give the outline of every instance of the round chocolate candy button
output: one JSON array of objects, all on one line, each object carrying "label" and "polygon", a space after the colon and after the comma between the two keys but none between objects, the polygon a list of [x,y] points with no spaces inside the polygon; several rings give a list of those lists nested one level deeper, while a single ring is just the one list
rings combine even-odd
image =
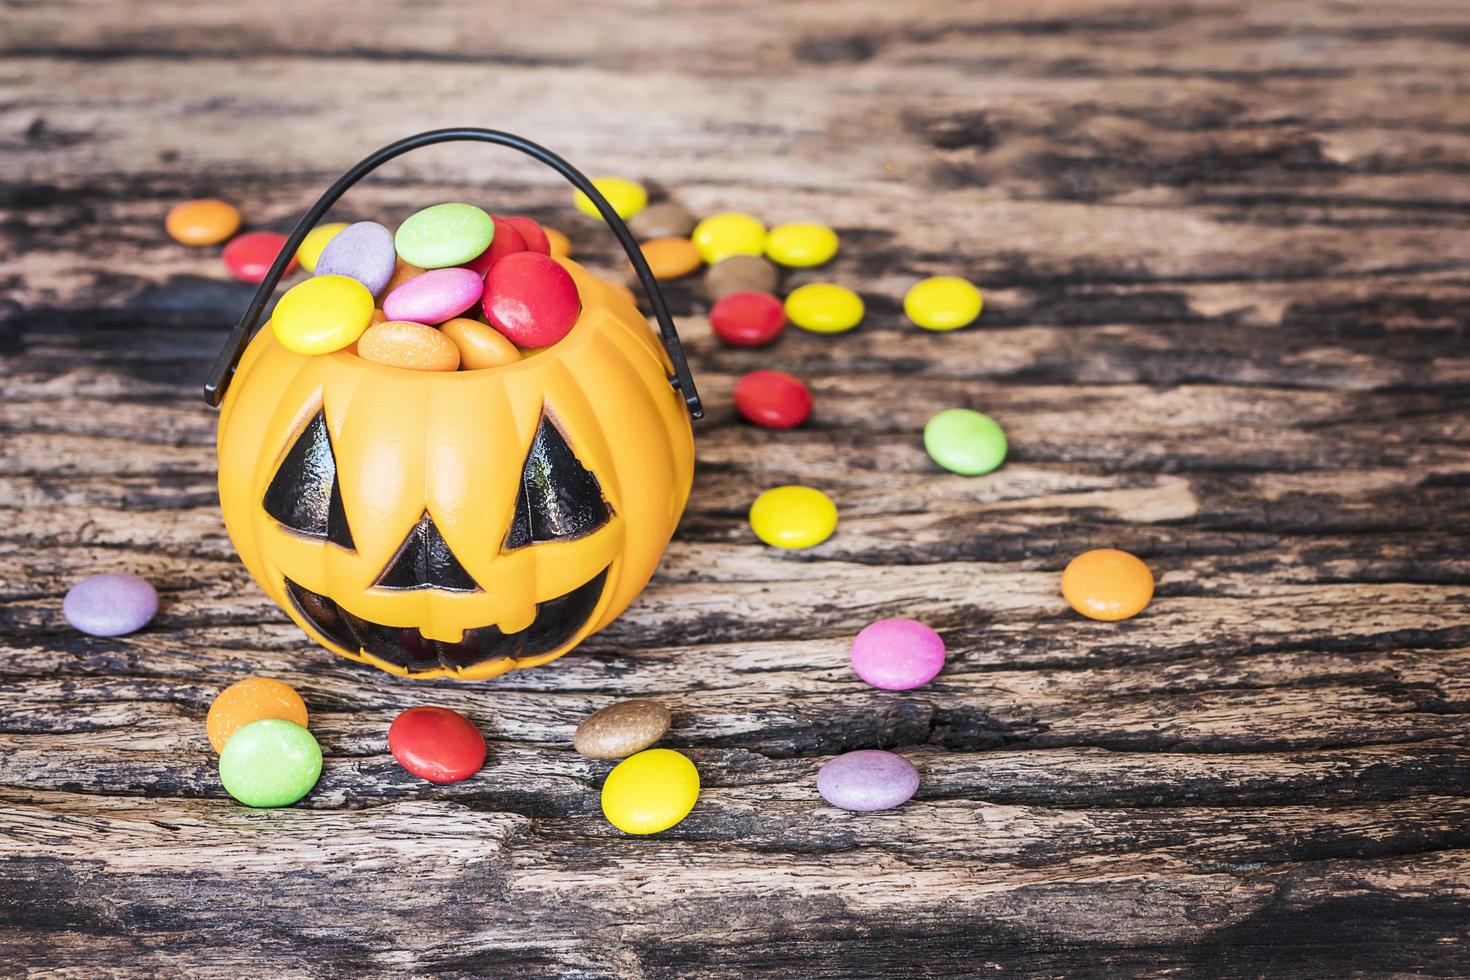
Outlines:
[{"label": "round chocolate candy button", "polygon": [[720,340],[733,346],[751,347],[760,346],[773,342],[783,331],[787,319],[781,300],[766,292],[746,291],[731,293],[718,300],[711,309],[710,320],[712,330]]},{"label": "round chocolate candy button", "polygon": [[735,385],[734,398],[736,409],[745,419],[757,425],[775,429],[788,429],[801,425],[810,415],[813,403],[811,394],[802,381],[789,373],[773,370],[759,370],[746,375]]},{"label": "round chocolate candy button", "polygon": [[396,760],[410,773],[431,782],[450,783],[466,780],[480,770],[486,758],[486,745],[482,734],[471,721],[457,712],[439,707],[421,706],[408,709],[399,715],[391,725],[388,734],[389,747]]}]

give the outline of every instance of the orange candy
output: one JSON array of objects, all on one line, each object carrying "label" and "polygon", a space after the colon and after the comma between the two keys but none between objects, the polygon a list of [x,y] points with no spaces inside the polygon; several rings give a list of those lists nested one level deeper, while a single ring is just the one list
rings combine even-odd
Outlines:
[{"label": "orange candy", "polygon": [[1149,569],[1140,559],[1124,551],[1107,548],[1090,550],[1075,557],[1064,570],[1061,583],[1063,595],[1075,611],[1095,620],[1118,621],[1133,617],[1145,608],[1153,596],[1154,580]]},{"label": "orange candy", "polygon": [[165,226],[168,233],[179,242],[192,245],[209,245],[221,242],[232,236],[240,228],[241,216],[237,209],[226,202],[214,199],[200,199],[181,203],[173,207],[166,216]]},{"label": "orange candy", "polygon": [[572,244],[566,235],[556,229],[548,227],[542,227],[547,237],[551,256],[555,258],[566,258],[572,255]]},{"label": "orange candy", "polygon": [[231,737],[244,726],[263,719],[282,719],[306,728],[308,720],[307,709],[301,697],[287,684],[278,680],[262,677],[249,677],[226,687],[214,700],[208,712],[206,724],[207,735],[215,751],[220,753]]},{"label": "orange candy", "polygon": [[393,275],[388,283],[378,295],[379,299],[386,296],[399,286],[411,279],[422,274],[425,270],[406,262],[398,257]]},{"label": "orange candy", "polygon": [[460,349],[447,337],[432,326],[409,321],[390,321],[369,326],[356,343],[358,356],[373,362],[408,369],[430,371],[455,371],[460,365]]},{"label": "orange candy", "polygon": [[495,367],[521,360],[521,353],[514,343],[492,328],[476,320],[461,317],[452,319],[440,325],[440,330],[459,350],[461,370],[475,370]]},{"label": "orange candy", "polygon": [[698,249],[688,238],[664,237],[645,242],[641,247],[644,256],[657,280],[675,279],[696,271],[702,264],[702,258]]}]

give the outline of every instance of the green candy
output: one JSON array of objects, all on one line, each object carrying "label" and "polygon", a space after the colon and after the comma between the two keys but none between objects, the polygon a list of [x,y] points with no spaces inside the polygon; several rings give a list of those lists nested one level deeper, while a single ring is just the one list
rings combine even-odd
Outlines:
[{"label": "green candy", "polygon": [[994,420],[983,414],[970,409],[955,408],[938,413],[929,420],[924,429],[924,444],[929,455],[941,466],[950,471],[964,475],[977,475],[987,473],[997,468],[1004,461],[1008,447],[1004,432]]},{"label": "green candy", "polygon": [[224,787],[234,799],[245,805],[255,807],[281,807],[293,804],[310,792],[320,776],[322,761],[320,748],[314,736],[304,727],[282,719],[263,719],[244,726],[228,740],[219,758],[219,774]]},{"label": "green candy", "polygon": [[494,222],[490,215],[478,207],[461,203],[446,203],[427,208],[412,215],[399,226],[394,238],[397,253],[405,262],[424,269],[435,269],[462,265],[481,255],[489,246],[494,236]]}]

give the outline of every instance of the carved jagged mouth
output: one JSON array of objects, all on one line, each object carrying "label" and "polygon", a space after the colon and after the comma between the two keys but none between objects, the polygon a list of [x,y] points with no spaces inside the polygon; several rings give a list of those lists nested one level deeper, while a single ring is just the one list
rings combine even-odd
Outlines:
[{"label": "carved jagged mouth", "polygon": [[522,659],[552,652],[567,644],[589,620],[602,594],[607,574],[606,568],[583,585],[559,597],[539,603],[534,621],[522,631],[506,634],[493,625],[466,630],[458,644],[425,638],[417,628],[387,626],[360,619],[330,599],[285,579],[286,588],[298,612],[328,641],[352,651],[360,649],[384,662],[413,672],[444,668],[456,670],[503,658]]}]

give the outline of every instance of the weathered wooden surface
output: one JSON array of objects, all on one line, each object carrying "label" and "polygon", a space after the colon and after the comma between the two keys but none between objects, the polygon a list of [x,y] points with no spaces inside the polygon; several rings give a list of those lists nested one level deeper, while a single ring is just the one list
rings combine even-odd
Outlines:
[{"label": "weathered wooden surface", "polygon": [[[1111,2],[556,3],[122,3],[0,4],[0,290],[7,324],[0,334],[0,971],[101,975],[1080,975],[1470,974],[1470,346],[1470,11],[1462,4]],[[249,291],[225,281],[215,250],[186,250],[161,235],[161,213],[177,198],[209,191],[240,202],[255,223],[284,229],[332,175],[368,149],[411,131],[447,124],[491,124],[539,139],[590,170],[646,177],[692,207],[834,223],[846,247],[827,275],[861,289],[871,314],[847,337],[790,336],[766,352],[716,348],[694,287],[671,289],[707,404],[694,501],[658,577],[624,619],[555,666],[474,686],[406,683],[316,651],[254,587],[232,555],[215,506],[212,426],[197,385]],[[286,678],[304,694],[328,759],[319,789],[291,811],[248,813],[221,793],[202,723],[213,693],[250,671]],[[656,839],[628,840],[601,821],[596,791],[607,768],[570,751],[575,722],[623,695],[657,696],[677,712],[669,744],[689,750],[706,786],[688,821]],[[449,147],[409,156],[347,198],[340,214],[396,220],[422,204],[461,197],[537,215],[569,231],[595,267],[618,267],[605,235],[574,218],[552,176],[497,150]],[[386,755],[385,727],[401,708],[427,700],[465,710],[486,728],[492,759],[481,778],[448,788],[415,782]],[[845,665],[848,638],[870,619],[893,613],[924,617],[945,632],[952,661],[935,685],[902,695],[866,689]],[[1071,554],[1101,543],[1134,549],[1161,579],[1154,606],[1125,625],[1086,623],[1064,608],[1056,578]],[[920,796],[902,810],[864,817],[827,809],[814,792],[814,770],[834,752],[896,747],[922,768]],[[122,568],[148,575],[165,598],[154,626],[123,640],[84,639],[63,626],[59,599],[77,576]],[[824,487],[843,509],[840,534],[813,552],[779,555],[752,542],[742,512],[758,489],[794,479]],[[1012,459],[985,479],[940,475],[916,437],[929,413],[958,403],[992,412],[1012,436]],[[820,409],[805,431],[765,433],[733,422],[728,392],[741,371],[771,364],[809,377]],[[950,336],[920,335],[898,313],[903,288],[929,272],[964,273],[988,289],[982,325]]]}]

